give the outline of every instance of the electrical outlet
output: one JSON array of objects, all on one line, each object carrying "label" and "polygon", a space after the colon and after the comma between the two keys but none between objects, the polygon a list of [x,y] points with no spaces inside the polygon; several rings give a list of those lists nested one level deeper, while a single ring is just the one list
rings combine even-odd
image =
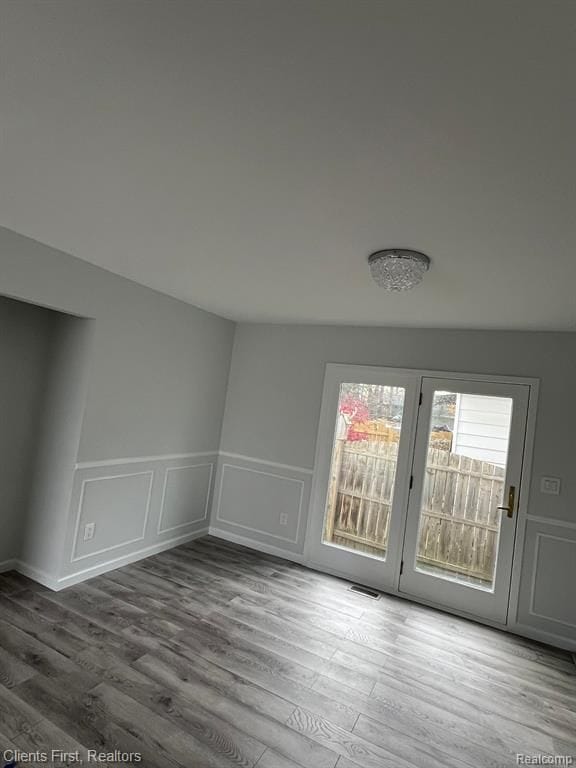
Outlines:
[{"label": "electrical outlet", "polygon": [[281,513],[279,517],[279,519],[280,525],[285,526],[288,524],[288,514],[286,513]]},{"label": "electrical outlet", "polygon": [[95,534],[95,523],[89,523],[85,525],[84,530],[84,541],[88,541],[93,539]]}]

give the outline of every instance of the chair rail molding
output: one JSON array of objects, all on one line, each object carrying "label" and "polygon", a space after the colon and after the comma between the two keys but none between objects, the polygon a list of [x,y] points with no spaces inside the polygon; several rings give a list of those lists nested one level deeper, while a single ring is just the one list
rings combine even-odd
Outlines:
[{"label": "chair rail molding", "polygon": [[88,469],[131,464],[161,462],[175,460],[192,459],[210,456],[217,456],[219,452],[217,448],[213,450],[189,453],[183,453],[159,455],[118,458],[79,462],[75,465],[75,469]]}]

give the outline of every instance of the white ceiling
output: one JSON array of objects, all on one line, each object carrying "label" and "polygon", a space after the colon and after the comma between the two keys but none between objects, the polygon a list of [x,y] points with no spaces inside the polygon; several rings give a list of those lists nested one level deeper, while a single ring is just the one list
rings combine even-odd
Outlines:
[{"label": "white ceiling", "polygon": [[[112,271],[234,319],[427,326],[568,329],[576,328],[576,89],[576,2],[570,0],[13,0],[0,0],[0,223]],[[370,251],[389,246],[413,247],[429,254],[434,263],[423,284],[410,294],[389,295],[371,283],[365,261]]]}]

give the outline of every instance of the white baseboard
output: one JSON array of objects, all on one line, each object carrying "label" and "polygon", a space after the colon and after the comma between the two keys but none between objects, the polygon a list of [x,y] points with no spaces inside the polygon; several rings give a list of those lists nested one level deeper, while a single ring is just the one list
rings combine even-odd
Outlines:
[{"label": "white baseboard", "polygon": [[303,564],[304,558],[303,554],[294,553],[275,546],[260,542],[253,539],[234,534],[212,526],[210,526],[208,533],[211,536],[244,546],[248,548],[285,559],[299,564]]},{"label": "white baseboard", "polygon": [[90,567],[64,577],[56,579],[42,572],[23,562],[16,562],[16,570],[53,591],[59,591],[97,576],[159,553],[204,536],[208,534],[208,528],[163,541],[128,554]]},{"label": "white baseboard", "polygon": [[576,641],[566,637],[535,628],[522,624],[514,624],[507,629],[512,633],[566,650],[576,655]]},{"label": "white baseboard", "polygon": [[56,577],[50,575],[45,572],[38,569],[23,561],[16,561],[15,568],[18,572],[36,582],[54,591],[58,591],[58,581]]},{"label": "white baseboard", "polygon": [[17,568],[17,559],[13,559],[0,562],[0,573],[8,572]]}]

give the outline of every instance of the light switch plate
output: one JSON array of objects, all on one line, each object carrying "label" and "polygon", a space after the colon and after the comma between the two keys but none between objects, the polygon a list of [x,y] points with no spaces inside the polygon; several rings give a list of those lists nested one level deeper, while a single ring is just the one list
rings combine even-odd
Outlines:
[{"label": "light switch plate", "polygon": [[541,493],[552,495],[560,495],[561,483],[560,478],[552,477],[541,477],[540,485],[540,489]]}]

